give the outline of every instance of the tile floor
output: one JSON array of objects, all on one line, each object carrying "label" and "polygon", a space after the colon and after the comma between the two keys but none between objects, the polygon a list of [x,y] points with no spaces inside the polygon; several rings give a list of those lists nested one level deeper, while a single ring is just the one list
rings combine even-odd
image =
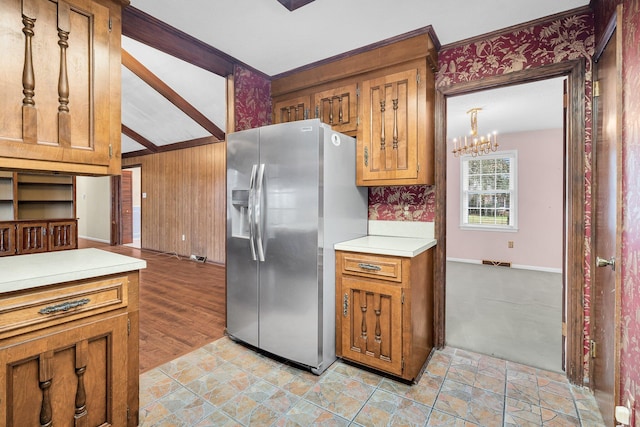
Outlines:
[{"label": "tile floor", "polygon": [[461,426],[603,426],[593,395],[587,389],[571,386],[563,375],[452,348],[435,351],[418,384],[410,385],[356,367],[338,360],[319,377],[308,372],[257,353],[225,337],[164,365],[142,374],[140,378],[140,426]]}]

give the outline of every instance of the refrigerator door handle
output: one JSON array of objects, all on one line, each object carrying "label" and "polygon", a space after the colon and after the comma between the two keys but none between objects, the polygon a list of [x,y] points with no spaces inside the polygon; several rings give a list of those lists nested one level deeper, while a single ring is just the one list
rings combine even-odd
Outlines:
[{"label": "refrigerator door handle", "polygon": [[264,178],[265,164],[261,164],[258,171],[256,187],[256,201],[254,214],[256,231],[256,239],[255,243],[257,248],[258,258],[259,261],[264,262],[265,260],[263,244],[262,225],[262,208],[263,210],[262,201],[262,197]]},{"label": "refrigerator door handle", "polygon": [[256,251],[255,246],[255,227],[254,223],[255,209],[255,181],[257,168],[257,164],[254,164],[252,168],[250,180],[249,190],[248,209],[249,233],[249,245],[251,250],[252,260],[256,261],[257,259]]}]

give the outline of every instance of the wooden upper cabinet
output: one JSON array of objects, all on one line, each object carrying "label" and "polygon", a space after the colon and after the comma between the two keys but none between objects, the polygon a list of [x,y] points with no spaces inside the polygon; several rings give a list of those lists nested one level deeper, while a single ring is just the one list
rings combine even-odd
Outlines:
[{"label": "wooden upper cabinet", "polygon": [[357,82],[349,85],[333,89],[325,90],[314,94],[314,117],[331,126],[333,130],[344,133],[356,131],[357,127],[357,93],[358,87]]},{"label": "wooden upper cabinet", "polygon": [[427,71],[425,66],[417,67],[364,81],[362,85],[360,101],[361,121],[357,136],[357,185],[363,186],[384,185],[433,184],[433,118],[429,118],[426,113],[429,101],[433,112],[433,99],[427,101],[427,86],[433,82],[433,74]]},{"label": "wooden upper cabinet", "polygon": [[310,95],[303,95],[296,97],[280,101],[276,101],[274,104],[274,123],[283,123],[311,118],[312,118],[311,113]]},{"label": "wooden upper cabinet", "polygon": [[[306,67],[302,70],[273,80],[270,84],[274,108],[273,123],[316,117],[336,130],[357,138],[357,186],[434,185],[435,73],[437,69],[437,39],[429,28],[424,33],[416,34],[401,40],[381,44],[363,51],[345,53],[333,60]],[[301,110],[311,100],[313,109],[308,116],[295,115],[290,111]]]},{"label": "wooden upper cabinet", "polygon": [[4,113],[0,119],[0,167],[94,174],[118,173],[120,166],[120,66],[121,6],[129,2],[105,0],[11,0],[0,2],[0,22],[5,34],[0,40],[0,50],[6,60],[0,65],[1,87],[0,110]]}]

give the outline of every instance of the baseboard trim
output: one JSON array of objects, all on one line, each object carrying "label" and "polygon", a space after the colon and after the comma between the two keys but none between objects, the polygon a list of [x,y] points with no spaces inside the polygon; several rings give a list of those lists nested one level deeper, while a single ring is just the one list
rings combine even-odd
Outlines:
[{"label": "baseboard trim", "polygon": [[78,235],[78,238],[102,243],[110,244],[110,241],[108,240],[100,239],[92,237],[86,236]]},{"label": "baseboard trim", "polygon": [[[517,264],[511,264],[510,268],[517,269],[545,272],[561,274],[563,269],[538,266],[534,266]],[[446,258],[447,261],[471,264],[482,265],[482,260],[469,259],[451,258]]]}]

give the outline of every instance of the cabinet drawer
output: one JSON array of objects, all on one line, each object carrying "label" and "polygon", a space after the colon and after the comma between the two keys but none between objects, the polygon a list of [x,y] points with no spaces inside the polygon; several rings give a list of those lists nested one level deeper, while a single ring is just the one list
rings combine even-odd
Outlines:
[{"label": "cabinet drawer", "polygon": [[2,307],[0,307],[0,339],[27,331],[82,318],[93,315],[125,307],[128,303],[128,278],[124,276],[109,279],[46,289],[39,292],[30,289],[28,294],[19,294],[2,299]]},{"label": "cabinet drawer", "polygon": [[397,257],[382,256],[354,253],[343,253],[342,274],[355,275],[365,277],[373,277],[385,280],[400,282],[402,281],[402,259]]}]

